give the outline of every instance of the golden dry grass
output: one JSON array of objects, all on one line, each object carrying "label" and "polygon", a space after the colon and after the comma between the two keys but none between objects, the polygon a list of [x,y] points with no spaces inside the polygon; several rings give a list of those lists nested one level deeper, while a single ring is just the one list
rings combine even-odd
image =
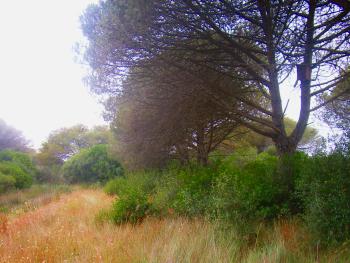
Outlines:
[{"label": "golden dry grass", "polygon": [[[97,214],[103,209],[109,208],[113,199],[98,190],[78,190],[69,194],[62,195],[59,199],[43,206],[35,210],[8,218],[4,214],[0,219],[0,262],[126,262],[159,262],[163,263],[188,262],[255,262],[277,263],[288,262],[316,262],[316,254],[312,251],[305,251],[303,242],[300,242],[304,234],[294,223],[281,221],[271,229],[262,229],[257,241],[250,244],[240,242],[235,236],[233,232],[218,233],[214,225],[200,220],[188,220],[180,218],[168,219],[147,219],[141,224],[135,226],[129,225],[118,226],[109,223],[97,224],[95,220]],[[335,255],[329,254],[320,258],[319,262],[345,262]]]},{"label": "golden dry grass", "polygon": [[[95,223],[95,217],[101,209],[109,208],[113,199],[98,190],[80,190],[63,196],[57,201],[43,206],[33,211],[20,215],[6,223],[6,232],[1,234],[0,241],[0,262],[179,262],[183,260],[190,262],[213,262],[219,257],[229,263],[230,256],[227,249],[217,244],[213,237],[209,239],[211,228],[198,221],[189,221],[182,219],[167,220],[151,219],[146,220],[143,224],[135,226],[127,225],[118,226],[108,223],[100,225]],[[189,247],[188,244],[197,244]]]}]

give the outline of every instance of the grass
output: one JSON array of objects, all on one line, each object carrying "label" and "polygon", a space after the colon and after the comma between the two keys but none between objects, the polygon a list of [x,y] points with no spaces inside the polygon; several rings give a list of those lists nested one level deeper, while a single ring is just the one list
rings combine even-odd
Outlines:
[{"label": "grass", "polygon": [[60,194],[65,193],[71,191],[71,187],[64,185],[34,185],[28,189],[16,190],[6,193],[0,195],[0,213],[7,213],[16,214],[30,210],[34,209],[50,202],[58,198]]},{"label": "grass", "polygon": [[103,223],[95,220],[100,211],[110,207],[113,198],[106,195],[97,189],[80,189],[73,192],[62,195],[57,199],[36,209],[5,219],[0,224],[0,262],[132,262],[163,262],[167,263],[184,262],[242,262],[246,263],[323,262],[347,262],[350,257],[349,247],[345,245],[333,251],[321,252],[308,245],[308,233],[297,220],[293,221],[282,220],[271,226],[257,226],[260,230],[257,236],[249,236],[241,238],[230,228],[224,229],[215,224],[200,220],[190,220],[182,218],[171,218],[165,219],[147,218],[143,223],[134,226],[129,224],[117,226],[107,222]]}]

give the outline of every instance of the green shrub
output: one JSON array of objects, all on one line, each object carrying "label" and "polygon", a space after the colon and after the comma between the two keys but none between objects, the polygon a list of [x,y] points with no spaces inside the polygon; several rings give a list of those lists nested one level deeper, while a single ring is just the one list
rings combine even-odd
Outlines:
[{"label": "green shrub", "polygon": [[115,178],[107,183],[104,190],[109,194],[113,195],[117,195],[117,198],[113,205],[112,209],[109,214],[112,220],[116,223],[127,223],[125,222],[136,223],[142,221],[148,214],[155,213],[152,202],[152,196],[156,187],[156,183],[159,179],[159,173],[156,171],[142,171],[138,172],[130,173],[122,177]]},{"label": "green shrub", "polygon": [[329,155],[319,155],[312,158],[304,165],[300,178],[297,185],[297,191],[304,203],[305,209],[305,218],[309,228],[313,233],[318,242],[329,245],[345,241],[350,238],[350,157],[339,152],[335,152]]},{"label": "green shrub", "polygon": [[108,152],[107,145],[97,145],[87,149],[83,149],[77,154],[72,157],[63,165],[62,170],[63,177],[70,183],[87,183],[102,182],[104,183],[113,178],[119,176],[123,174],[123,170],[120,163],[109,156]]},{"label": "green shrub", "polygon": [[0,193],[3,193],[14,188],[15,187],[16,179],[11,176],[0,173]]},{"label": "green shrub", "polygon": [[109,181],[108,181],[104,187],[104,191],[109,195],[116,195],[120,194],[120,192],[125,186],[126,183],[127,185],[127,179],[126,181],[125,177],[118,177],[113,179]]},{"label": "green shrub", "polygon": [[134,189],[131,191],[129,191],[127,195],[123,195],[116,200],[113,205],[110,215],[113,221],[118,224],[122,223],[126,223],[128,222],[133,224],[141,222],[145,218],[149,211],[151,206],[148,200],[148,195],[140,189]]},{"label": "green shrub", "polygon": [[242,223],[250,220],[269,219],[285,214],[288,210],[283,196],[284,192],[281,189],[279,173],[277,173],[278,163],[278,158],[267,153],[263,153],[258,155],[256,159],[248,162],[242,167],[235,163],[224,161],[219,170],[219,175],[216,179],[212,193],[209,214],[213,217]]},{"label": "green shrub", "polygon": [[191,217],[203,215],[205,214],[207,209],[211,192],[212,185],[213,179],[215,176],[215,170],[210,167],[190,166],[178,171],[177,178],[178,191],[174,196],[174,200],[169,203],[177,214],[186,216]]},{"label": "green shrub", "polygon": [[27,154],[21,152],[17,152],[12,150],[2,150],[4,151],[0,151],[0,162],[3,161],[11,162],[16,164],[17,165],[24,171],[29,175],[34,178],[36,177],[38,171],[37,170],[33,162],[31,157]]},{"label": "green shrub", "polygon": [[4,162],[0,162],[0,173],[4,174],[5,175],[13,177],[15,180],[15,187],[19,189],[28,188],[32,185],[33,179],[29,174],[24,171],[21,167],[16,164],[12,162],[2,161]]}]

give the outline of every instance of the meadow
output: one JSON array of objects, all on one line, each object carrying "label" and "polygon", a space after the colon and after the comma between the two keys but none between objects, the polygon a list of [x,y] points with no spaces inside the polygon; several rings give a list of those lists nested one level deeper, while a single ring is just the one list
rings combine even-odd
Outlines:
[{"label": "meadow", "polygon": [[298,220],[280,220],[270,225],[259,225],[258,236],[242,238],[235,229],[201,219],[188,219],[180,217],[155,218],[153,217],[145,218],[141,223],[116,225],[99,219],[100,212],[111,207],[114,198],[107,195],[100,189],[84,189],[80,188],[68,193],[62,194],[54,200],[20,214],[13,214],[9,213],[1,215],[0,240],[0,262],[170,262],[264,262],[268,263],[287,262],[347,262],[350,257],[350,252],[346,243],[335,250],[320,251],[308,243],[309,235],[307,231]]}]

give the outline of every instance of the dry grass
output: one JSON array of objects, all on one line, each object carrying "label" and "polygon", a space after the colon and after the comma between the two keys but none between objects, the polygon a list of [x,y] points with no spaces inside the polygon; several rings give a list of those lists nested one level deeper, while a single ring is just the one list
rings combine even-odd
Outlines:
[{"label": "dry grass", "polygon": [[[141,224],[136,226],[126,225],[118,226],[107,223],[103,224],[96,224],[95,218],[101,209],[107,209],[113,200],[98,190],[79,190],[69,194],[62,195],[60,199],[33,210],[9,219],[0,217],[0,229],[4,229],[0,235],[0,262],[146,262],[163,262],[167,263],[186,262],[262,262],[270,263],[285,262],[316,262],[316,255],[315,251],[304,249],[305,245],[300,240],[304,234],[295,223],[281,221],[273,227],[273,231],[262,228],[256,241],[250,244],[238,241],[233,232],[222,232],[217,230],[214,225],[199,220],[173,219],[147,219]],[[329,254],[320,256],[319,262],[348,262],[341,261],[341,257]]]},{"label": "dry grass", "polygon": [[18,214],[32,210],[49,203],[58,199],[60,194],[70,192],[72,187],[65,185],[34,185],[28,189],[15,190],[10,192],[4,193],[0,195],[0,211],[3,213]]}]

